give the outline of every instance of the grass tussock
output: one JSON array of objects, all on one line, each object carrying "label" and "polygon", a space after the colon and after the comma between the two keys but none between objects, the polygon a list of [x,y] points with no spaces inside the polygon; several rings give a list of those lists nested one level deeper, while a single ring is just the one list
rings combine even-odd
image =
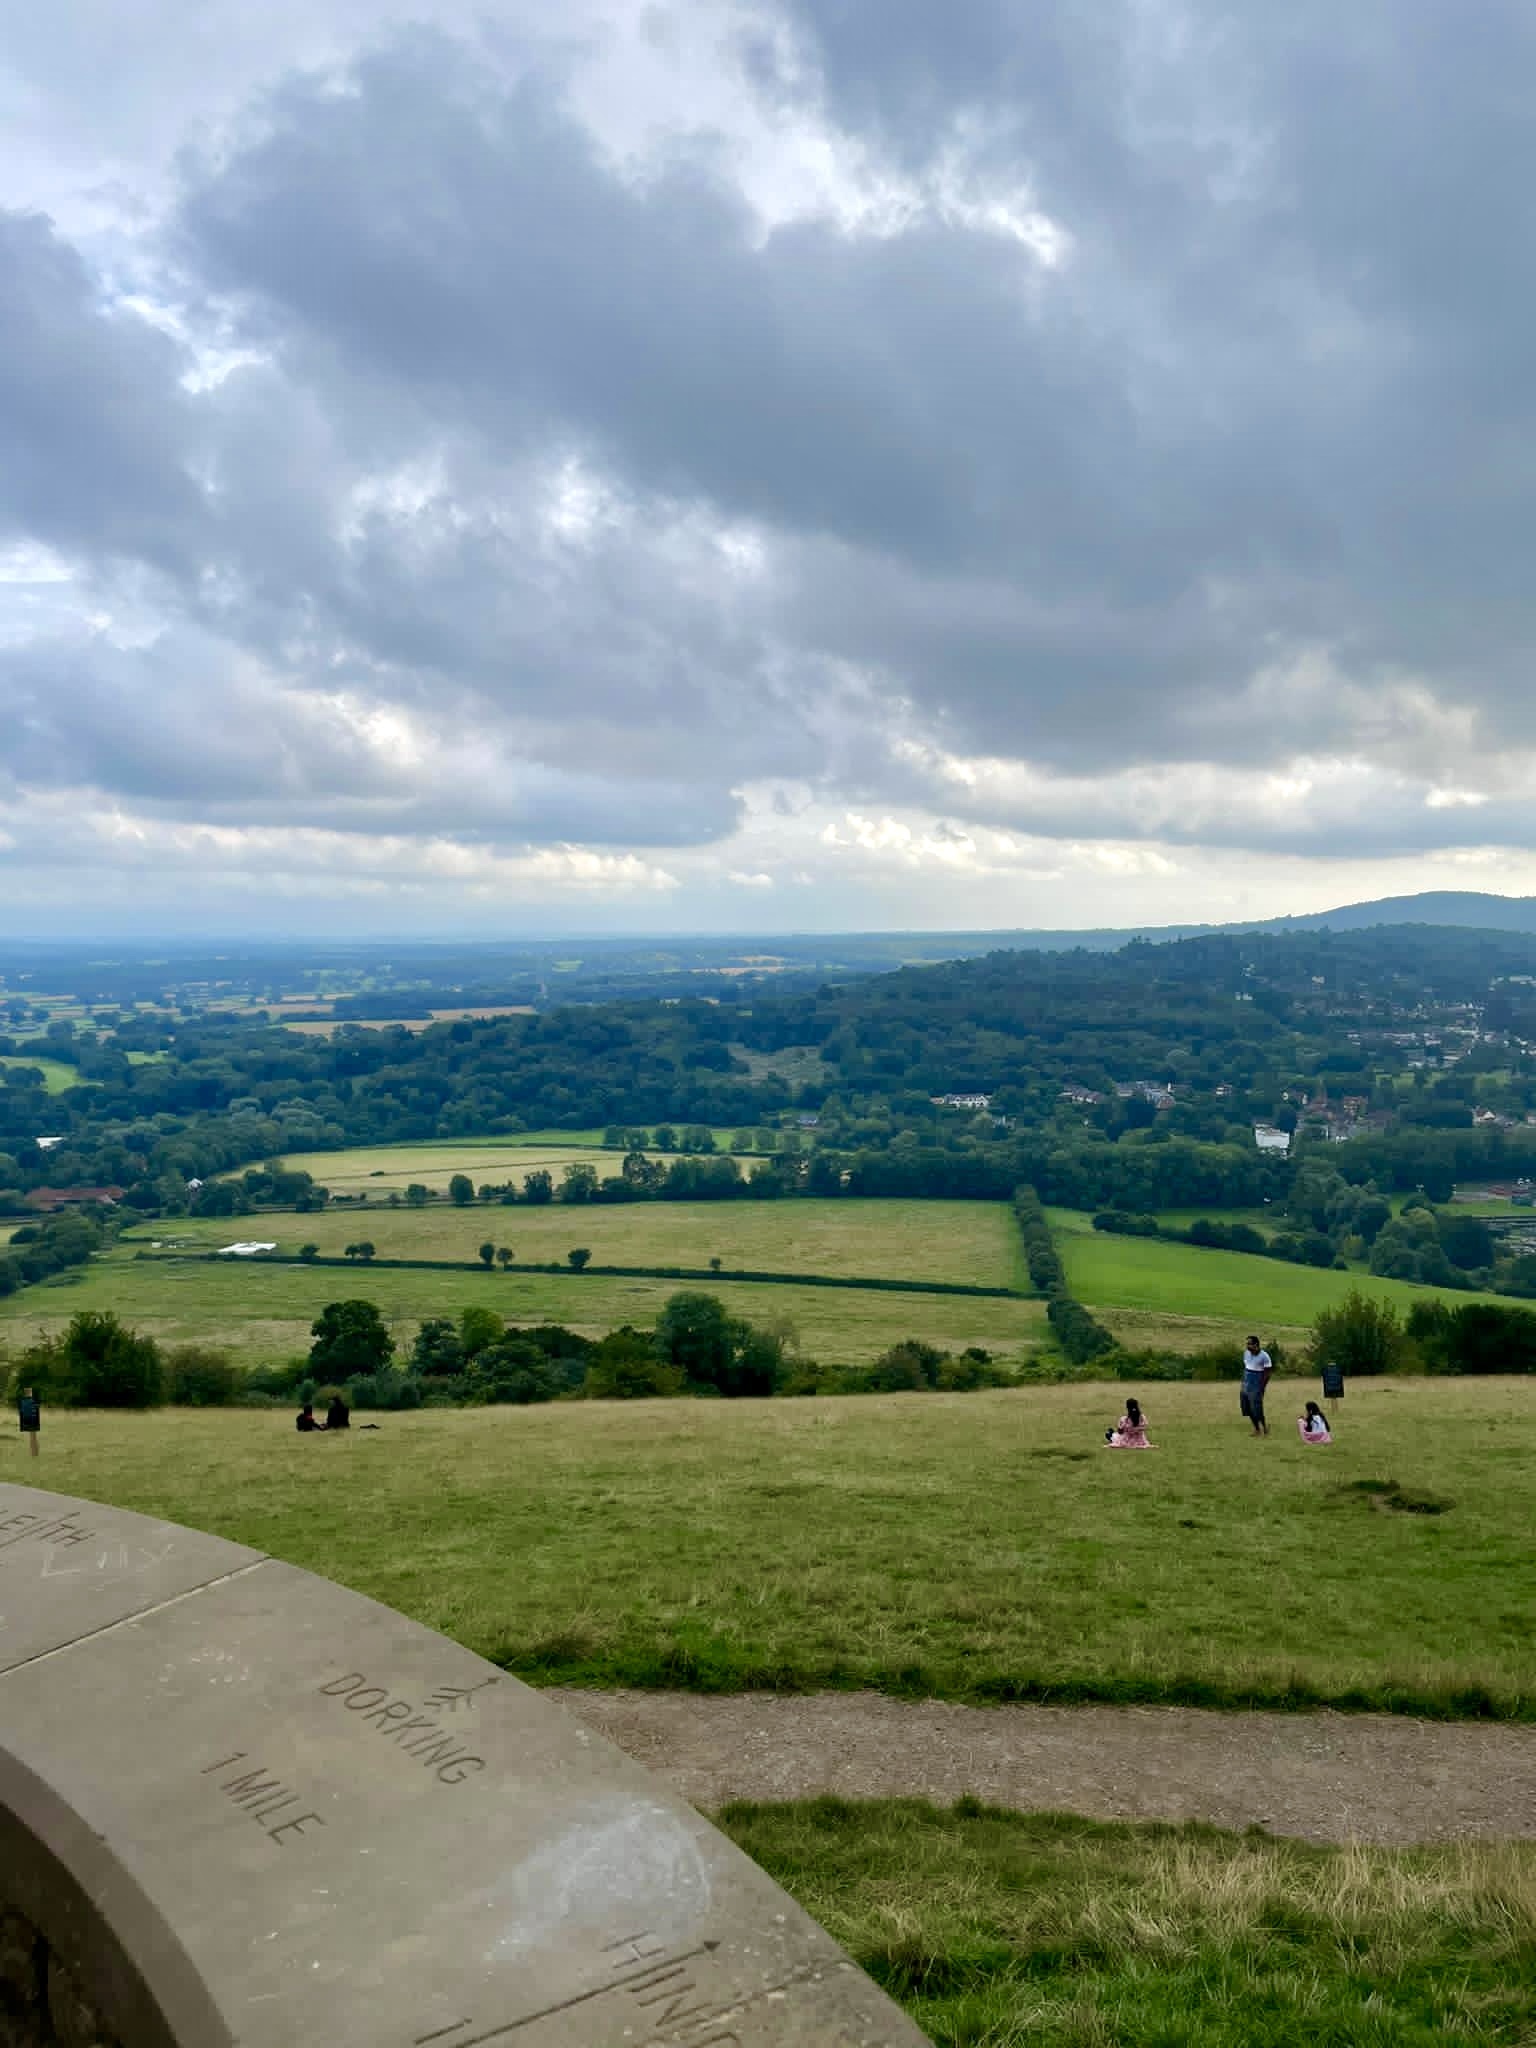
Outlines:
[{"label": "grass tussock", "polygon": [[1430,2043],[1527,2043],[1536,2038],[1536,1849],[1529,1845],[1461,1846],[1422,1851],[1330,1850],[1195,1826],[1099,1824],[1056,1815],[1017,1816],[965,1799],[948,1811],[910,1800],[861,1805],[825,1799],[785,1806],[732,1805],[720,1822],[901,2001],[940,2048],[1174,2048],[1427,2048]]}]

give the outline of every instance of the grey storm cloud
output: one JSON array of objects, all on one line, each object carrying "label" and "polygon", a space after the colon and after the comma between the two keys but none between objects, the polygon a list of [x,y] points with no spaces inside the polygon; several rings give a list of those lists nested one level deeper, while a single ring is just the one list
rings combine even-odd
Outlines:
[{"label": "grey storm cloud", "polygon": [[[134,611],[134,645],[48,632],[0,644],[0,761],[16,786],[87,787],[204,817],[615,845],[712,845],[737,828],[743,784],[781,779],[829,801],[896,802],[1046,834],[1247,832],[1247,844],[1377,852],[1532,836],[1521,798],[1490,770],[1488,801],[1426,806],[1428,786],[1536,741],[1536,595],[1525,544],[1536,503],[1536,228],[1523,194],[1533,152],[1520,86],[1536,58],[1536,16],[1513,0],[1366,0],[1354,9],[1062,0],[788,0],[736,52],[769,117],[817,122],[906,201],[877,226],[805,214],[764,225],[718,139],[626,164],[583,124],[558,66],[493,67],[464,40],[418,30],[358,49],[346,73],[279,78],[231,132],[180,157],[172,212],[142,235],[140,262],[185,332],[239,352],[225,375],[115,297],[89,256],[36,216],[0,215],[0,534],[58,550],[88,603]],[[1402,780],[1362,809],[1343,783],[1290,818],[1146,803],[1136,773],[1215,762],[1239,777],[1298,755],[1354,752]],[[1057,790],[956,782],[942,754],[1032,764]]]},{"label": "grey storm cloud", "polygon": [[81,257],[42,219],[0,209],[0,535],[91,550],[169,567],[187,567],[186,547],[200,517],[199,493],[188,467],[194,444],[194,424],[179,388],[180,351],[140,319],[111,312]]},{"label": "grey storm cloud", "polygon": [[[932,217],[897,235],[850,238],[831,223],[794,224],[764,236],[716,171],[690,161],[646,182],[619,178],[575,125],[532,91],[494,88],[430,39],[366,62],[346,97],[294,86],[273,103],[267,137],[188,196],[183,226],[198,275],[246,302],[255,330],[280,335],[306,378],[386,378],[445,424],[517,450],[562,432],[647,494],[703,501],[725,517],[761,522],[788,545],[794,569],[767,624],[787,645],[869,664],[963,745],[991,744],[1076,766],[1200,751],[1200,705],[1299,648],[1329,645],[1363,682],[1401,666],[1525,720],[1522,633],[1534,621],[1517,516],[1531,487],[1512,451],[1536,431],[1529,353],[1530,246],[1469,166],[1491,167],[1480,124],[1527,31],[1435,36],[1447,10],[1419,2],[1376,33],[1332,37],[1316,22],[1228,39],[1212,60],[1227,122],[1203,141],[1157,117],[1195,114],[1201,84],[1164,59],[1139,107],[1130,88],[1131,15],[1085,30],[1073,8],[960,9],[961,34],[924,8],[829,8],[827,84],[835,110],[922,156],[969,107],[996,112],[1009,164],[1073,240],[1058,274],[997,233]],[[1438,76],[1406,104],[1427,124],[1407,145],[1401,108],[1369,75],[1378,56],[1400,82],[1414,54]],[[1438,168],[1437,136],[1450,129],[1458,160]]]}]

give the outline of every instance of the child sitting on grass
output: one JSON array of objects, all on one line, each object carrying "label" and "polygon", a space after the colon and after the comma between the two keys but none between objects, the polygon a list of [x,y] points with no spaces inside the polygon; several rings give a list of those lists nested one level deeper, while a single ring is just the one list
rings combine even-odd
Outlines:
[{"label": "child sitting on grass", "polygon": [[1304,1442],[1320,1445],[1332,1444],[1331,1433],[1326,1415],[1321,1410],[1315,1401],[1307,1401],[1305,1415],[1297,1418],[1298,1430]]},{"label": "child sitting on grass", "polygon": [[1153,1448],[1148,1441],[1146,1421],[1137,1399],[1128,1398],[1125,1412],[1116,1428],[1106,1431],[1106,1444],[1113,1448]]}]

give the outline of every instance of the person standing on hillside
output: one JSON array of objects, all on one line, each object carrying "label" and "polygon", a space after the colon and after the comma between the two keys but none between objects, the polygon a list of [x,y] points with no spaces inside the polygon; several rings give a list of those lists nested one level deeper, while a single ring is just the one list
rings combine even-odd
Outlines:
[{"label": "person standing on hillside", "polygon": [[1268,1428],[1264,1410],[1264,1396],[1273,1367],[1271,1356],[1261,1345],[1257,1335],[1249,1335],[1242,1361],[1241,1413],[1250,1421],[1255,1437],[1267,1436]]},{"label": "person standing on hillside", "polygon": [[39,1455],[40,1405],[33,1387],[27,1387],[21,1390],[18,1400],[19,1428],[29,1439],[30,1454],[34,1459]]}]

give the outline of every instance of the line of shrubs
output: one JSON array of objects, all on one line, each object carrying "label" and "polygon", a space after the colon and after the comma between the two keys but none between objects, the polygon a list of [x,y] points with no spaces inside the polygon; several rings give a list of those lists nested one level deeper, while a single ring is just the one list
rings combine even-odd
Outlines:
[{"label": "line of shrubs", "polygon": [[1086,1365],[1117,1349],[1115,1337],[1069,1292],[1064,1266],[1055,1247],[1044,1211],[1034,1187],[1022,1186],[1015,1190],[1013,1205],[1023,1240],[1026,1260],[1032,1283],[1047,1300],[1047,1314],[1052,1333],[1063,1354],[1073,1365]]},{"label": "line of shrubs", "polygon": [[1331,1237],[1320,1231],[1267,1236],[1249,1224],[1199,1217],[1186,1228],[1162,1224],[1155,1215],[1111,1210],[1094,1214],[1092,1228],[1105,1233],[1148,1238],[1238,1252],[1322,1268],[1343,1266]]},{"label": "line of shrubs", "polygon": [[40,1336],[15,1360],[8,1374],[0,1373],[12,1398],[22,1387],[32,1387],[46,1404],[71,1407],[142,1408],[161,1405],[218,1406],[236,1402],[245,1377],[224,1352],[192,1344],[163,1350],[156,1341],[127,1327],[111,1312],[86,1311],[76,1314],[61,1337]]},{"label": "line of shrubs", "polygon": [[722,1397],[976,1390],[1014,1384],[1014,1375],[977,1347],[956,1356],[914,1338],[894,1344],[869,1368],[830,1367],[802,1355],[788,1326],[765,1329],[729,1315],[721,1301],[706,1293],[672,1295],[651,1331],[626,1325],[596,1340],[555,1324],[516,1328],[484,1306],[424,1321],[403,1360],[376,1304],[361,1299],[330,1303],[312,1325],[309,1356],[242,1372],[223,1352],[192,1345],[166,1351],[107,1312],[79,1313],[61,1338],[36,1341],[0,1377],[11,1394],[32,1386],[47,1404],[144,1409],[167,1403],[191,1406],[277,1406],[340,1392],[357,1409],[407,1410],[425,1406],[528,1404],[568,1398]]},{"label": "line of shrubs", "polygon": [[[1397,1373],[1460,1376],[1536,1374],[1536,1311],[1487,1303],[1451,1304],[1437,1297],[1416,1301],[1401,1318],[1395,1304],[1354,1291],[1318,1314],[1298,1363],[1302,1371],[1316,1375],[1325,1363],[1337,1365],[1347,1379]],[[1243,1369],[1238,1341],[1230,1345],[1175,1356],[1153,1351],[1119,1352],[1104,1360],[1121,1380],[1178,1381],[1238,1380]],[[1271,1341],[1267,1347],[1278,1372],[1286,1370],[1286,1354],[1279,1343]]]}]

